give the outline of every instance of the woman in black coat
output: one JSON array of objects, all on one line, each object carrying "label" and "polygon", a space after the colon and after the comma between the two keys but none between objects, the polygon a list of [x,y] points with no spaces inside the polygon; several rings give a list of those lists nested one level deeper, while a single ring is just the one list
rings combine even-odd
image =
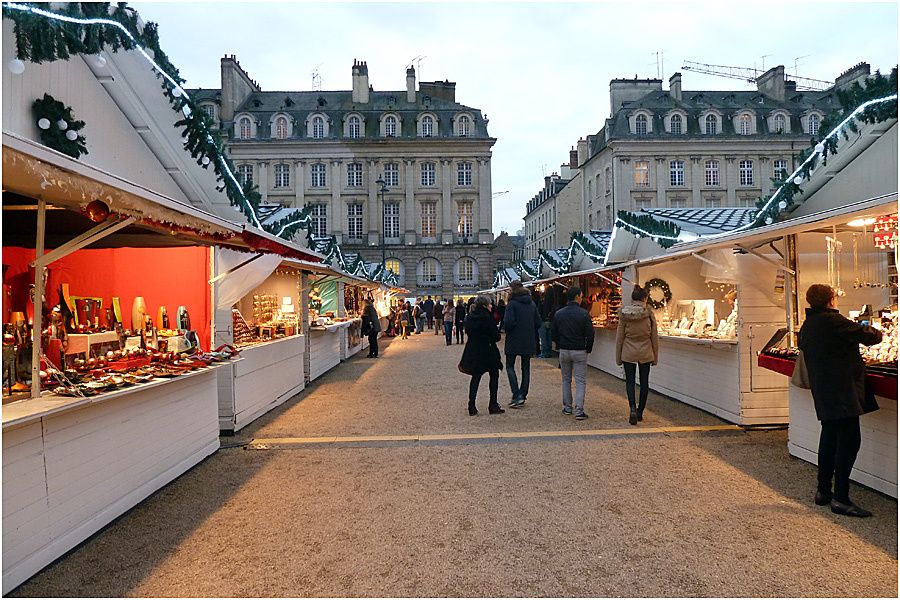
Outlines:
[{"label": "woman in black coat", "polygon": [[[882,332],[843,317],[835,307],[835,291],[828,285],[816,284],[807,289],[806,298],[810,306],[806,311],[806,319],[799,333],[799,347],[804,357],[817,416],[822,425],[818,454],[818,486],[814,501],[818,505],[830,504],[833,513],[858,517],[872,516],[870,512],[855,505],[849,498],[849,479],[861,442],[859,416],[865,413],[864,406],[875,407],[874,394],[865,386],[865,366],[859,352],[859,344],[872,345],[882,341]],[[832,477],[835,485],[832,493]]]},{"label": "woman in black coat", "polygon": [[465,321],[465,329],[467,340],[459,366],[460,371],[471,375],[469,390],[468,410],[471,417],[478,414],[475,403],[479,384],[484,373],[489,373],[489,414],[498,414],[506,412],[499,406],[497,398],[498,394],[499,370],[503,368],[497,343],[500,339],[500,334],[490,310],[491,302],[489,296],[479,295]]}]

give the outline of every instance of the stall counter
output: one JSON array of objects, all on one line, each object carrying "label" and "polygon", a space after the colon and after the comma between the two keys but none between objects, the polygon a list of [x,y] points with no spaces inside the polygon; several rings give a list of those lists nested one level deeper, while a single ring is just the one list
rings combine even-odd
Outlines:
[{"label": "stall counter", "polygon": [[[361,328],[362,318],[352,318],[348,321],[349,325],[341,330],[341,360],[345,360],[359,353],[364,347],[363,340],[365,339],[367,348],[367,339],[361,335]],[[358,343],[351,346],[351,337],[355,337]]]},{"label": "stall counter", "polygon": [[341,330],[349,326],[349,322],[341,322],[319,327],[310,327],[308,331],[309,339],[309,367],[308,380],[313,381],[340,364],[341,356]]}]

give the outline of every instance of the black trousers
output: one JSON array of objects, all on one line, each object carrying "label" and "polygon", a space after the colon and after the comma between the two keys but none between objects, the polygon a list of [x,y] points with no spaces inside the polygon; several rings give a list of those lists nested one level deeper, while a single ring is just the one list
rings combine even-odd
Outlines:
[{"label": "black trousers", "polygon": [[[639,411],[643,411],[646,405],[649,389],[649,375],[651,363],[635,363],[623,362],[626,376],[626,391],[630,407]],[[635,401],[635,375],[637,370],[639,372],[640,384],[640,392],[639,403],[636,408]]]},{"label": "black trousers", "polygon": [[850,475],[860,447],[861,439],[859,416],[837,420],[823,421],[819,445],[818,468],[818,491],[824,494],[831,494],[832,488],[832,478],[834,479],[833,498],[840,502],[849,503],[849,485]]},{"label": "black trousers", "polygon": [[464,322],[456,322],[456,340],[458,344],[464,341]]},{"label": "black trousers", "polygon": [[369,355],[374,357],[378,357],[379,350],[378,343],[378,332],[372,332],[368,334],[369,345],[370,347],[369,351]]},{"label": "black trousers", "polygon": [[[498,401],[499,369],[488,370],[489,380],[489,408],[499,406]],[[477,393],[483,373],[479,373],[471,376],[469,391],[469,410],[474,409]]]}]

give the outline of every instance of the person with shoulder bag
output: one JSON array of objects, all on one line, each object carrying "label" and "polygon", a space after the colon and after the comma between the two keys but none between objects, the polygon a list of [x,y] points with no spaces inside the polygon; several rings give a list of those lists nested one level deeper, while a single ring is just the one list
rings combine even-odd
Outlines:
[{"label": "person with shoulder bag", "polygon": [[362,334],[368,336],[369,344],[369,353],[366,358],[378,358],[379,352],[378,339],[378,335],[381,331],[381,324],[377,312],[371,299],[367,299],[365,305],[362,317],[361,330]]},{"label": "person with shoulder bag", "polygon": [[[530,360],[537,352],[536,342],[539,329],[542,323],[538,310],[533,301],[529,292],[518,279],[510,283],[509,301],[501,324],[506,328],[505,350],[506,360],[506,370],[512,394],[510,408],[521,408],[527,399],[530,383]],[[517,380],[515,365],[517,356],[521,358],[521,386]]]},{"label": "person with shoulder bag", "polygon": [[[626,389],[630,410],[629,423],[633,425],[642,420],[649,392],[649,376],[650,368],[658,363],[658,329],[655,315],[646,304],[648,294],[646,290],[637,284],[632,291],[632,303],[620,309],[616,343],[616,365],[624,365],[626,377]],[[636,370],[639,374],[640,382],[640,398],[636,406],[635,397],[635,380]]]},{"label": "person with shoulder bag", "polygon": [[467,340],[458,368],[463,373],[471,375],[468,403],[468,412],[471,417],[477,415],[476,398],[479,385],[482,377],[486,372],[489,376],[489,414],[501,414],[505,412],[498,403],[499,370],[503,367],[497,343],[501,337],[491,312],[491,299],[485,295],[479,295],[465,321]]},{"label": "person with shoulder bag", "polygon": [[446,344],[448,346],[452,345],[453,335],[453,329],[455,320],[456,310],[451,298],[450,300],[446,301],[443,311],[442,321]]},{"label": "person with shoulder bag", "polygon": [[866,385],[865,365],[859,351],[859,345],[873,345],[882,341],[882,332],[866,325],[857,323],[842,316],[836,308],[836,295],[834,289],[825,284],[814,284],[806,291],[806,299],[810,307],[806,311],[806,319],[800,330],[798,346],[803,354],[817,417],[822,424],[818,452],[818,483],[814,501],[817,506],[829,505],[833,513],[855,517],[869,517],[872,513],[854,504],[849,497],[849,479],[861,444],[860,415],[877,410],[874,394]]}]

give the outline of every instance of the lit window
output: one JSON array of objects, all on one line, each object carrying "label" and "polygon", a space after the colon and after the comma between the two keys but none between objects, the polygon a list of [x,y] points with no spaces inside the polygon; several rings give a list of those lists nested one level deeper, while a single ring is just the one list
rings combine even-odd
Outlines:
[{"label": "lit window", "polygon": [[436,168],[435,163],[426,162],[421,164],[421,186],[434,186],[436,181]]},{"label": "lit window", "polygon": [[326,187],[326,164],[311,164],[311,187]]},{"label": "lit window", "polygon": [[394,258],[390,258],[385,261],[385,269],[394,273],[399,276],[402,275],[402,264],[398,259]]},{"label": "lit window", "polygon": [[684,161],[680,160],[676,160],[674,161],[670,161],[670,186],[684,186]]},{"label": "lit window", "polygon": [[750,135],[752,132],[752,120],[750,115],[746,114],[742,114],[739,118],[739,131],[741,135]]},{"label": "lit window", "polygon": [[324,118],[320,116],[313,117],[312,128],[312,137],[315,139],[323,139],[325,135],[325,123]]},{"label": "lit window", "polygon": [[820,118],[818,114],[810,114],[808,121],[809,134],[815,136],[818,132],[820,124]]},{"label": "lit window", "polygon": [[421,204],[421,213],[422,227],[421,234],[423,238],[432,239],[436,237],[436,204],[432,202],[427,202]]},{"label": "lit window", "polygon": [[385,118],[384,124],[385,134],[386,137],[396,137],[397,133],[397,117],[390,115]]},{"label": "lit window", "polygon": [[712,114],[707,115],[705,123],[705,131],[707,135],[713,135],[717,134],[718,130],[718,120],[716,116]]},{"label": "lit window", "polygon": [[470,135],[470,131],[471,121],[469,117],[465,115],[458,117],[457,124],[457,135],[460,137],[467,137]]},{"label": "lit window", "polygon": [[252,135],[252,130],[251,121],[249,117],[242,117],[239,121],[239,135],[240,139],[250,139]]},{"label": "lit window", "polygon": [[244,164],[237,167],[238,173],[238,178],[244,188],[253,184],[253,166],[248,164]]},{"label": "lit window", "polygon": [[720,186],[719,167],[719,160],[708,160],[705,164],[705,182],[706,186]]},{"label": "lit window", "polygon": [[670,132],[673,134],[682,134],[682,117],[678,114],[673,114],[670,120]]},{"label": "lit window", "polygon": [[394,163],[389,163],[384,166],[383,178],[387,186],[399,186],[399,169],[398,164]]},{"label": "lit window", "polygon": [[786,120],[785,115],[779,113],[775,115],[774,120],[774,129],[775,133],[784,133],[786,130]]},{"label": "lit window", "polygon": [[429,137],[433,136],[434,128],[434,121],[433,117],[427,115],[422,118],[421,123],[421,133],[422,137]]},{"label": "lit window", "polygon": [[312,233],[318,237],[324,237],[328,235],[327,225],[326,208],[326,204],[314,204],[311,209]]},{"label": "lit window", "polygon": [[641,114],[636,116],[635,121],[635,133],[638,135],[647,135],[647,119],[646,115]]},{"label": "lit window", "polygon": [[474,284],[476,281],[476,263],[471,257],[463,257],[457,262],[458,276],[458,281],[462,284]]},{"label": "lit window", "polygon": [[457,165],[458,173],[458,186],[472,186],[472,163],[466,162],[462,162]]},{"label": "lit window", "polygon": [[360,138],[361,134],[361,121],[359,117],[354,115],[348,118],[348,138]]},{"label": "lit window", "polygon": [[275,188],[285,188],[290,186],[290,165],[286,164],[276,164],[274,167]]},{"label": "lit window", "polygon": [[635,161],[634,168],[634,187],[649,187],[650,183],[649,165],[649,161]]},{"label": "lit window", "polygon": [[473,227],[473,207],[472,203],[465,202],[458,205],[458,233],[460,237],[467,238],[472,235]]},{"label": "lit window", "polygon": [[348,238],[355,240],[361,240],[363,236],[363,205],[359,203],[352,203],[347,205],[348,213]]},{"label": "lit window", "polygon": [[383,222],[384,234],[385,239],[395,240],[399,239],[399,223],[400,207],[399,203],[393,202],[389,202],[384,205],[384,218]]},{"label": "lit window", "polygon": [[739,162],[739,181],[740,185],[745,186],[753,185],[753,164],[751,160],[743,160]]},{"label": "lit window", "polygon": [[349,163],[347,166],[347,187],[357,187],[362,186],[363,182],[362,169],[362,163]]},{"label": "lit window", "polygon": [[783,159],[773,160],[773,174],[774,178],[778,181],[784,181],[787,177],[787,160]]},{"label": "lit window", "polygon": [[282,140],[288,138],[288,122],[286,118],[281,116],[276,119],[275,124],[275,137]]}]

